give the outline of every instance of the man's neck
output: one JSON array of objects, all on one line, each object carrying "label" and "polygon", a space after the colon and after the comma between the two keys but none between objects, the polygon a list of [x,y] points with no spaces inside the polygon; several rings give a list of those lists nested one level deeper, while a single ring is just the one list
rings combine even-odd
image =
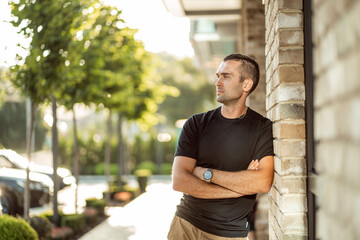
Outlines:
[{"label": "man's neck", "polygon": [[239,106],[228,106],[224,104],[223,104],[221,108],[221,112],[222,116],[229,119],[233,119],[238,118],[244,115],[247,111],[248,107],[244,103]]}]

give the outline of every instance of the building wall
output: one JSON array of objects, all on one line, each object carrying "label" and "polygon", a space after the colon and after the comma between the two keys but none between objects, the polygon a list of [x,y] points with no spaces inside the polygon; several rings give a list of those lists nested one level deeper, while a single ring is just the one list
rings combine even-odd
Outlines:
[{"label": "building wall", "polygon": [[313,2],[313,24],[313,39],[314,47],[313,51],[314,61],[314,113],[315,165],[319,175],[317,182],[318,201],[319,209],[316,215],[317,220],[316,229],[317,238],[325,240],[340,239],[360,239],[360,157],[360,42],[360,1],[342,1],[318,0]]},{"label": "building wall", "polygon": [[265,57],[264,53],[265,49],[265,26],[264,7],[260,1],[251,1],[246,1],[247,21],[246,20],[247,26],[247,37],[245,47],[246,45],[245,54],[246,54],[253,58],[258,62],[260,70],[260,78],[259,83],[255,91],[249,96],[248,101],[248,105],[262,115],[266,116],[265,101],[266,82],[265,73]]},{"label": "building wall", "polygon": [[265,0],[265,29],[266,84],[266,107],[267,115],[273,122],[275,161],[275,170],[274,181],[269,196],[270,201],[269,222],[269,239],[307,239],[307,209],[306,186],[305,131],[305,98],[304,75],[304,42],[302,0]]}]

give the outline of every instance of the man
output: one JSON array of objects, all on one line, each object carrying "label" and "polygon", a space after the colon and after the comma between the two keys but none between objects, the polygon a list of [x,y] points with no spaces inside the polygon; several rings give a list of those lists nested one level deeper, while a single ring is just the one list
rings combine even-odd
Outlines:
[{"label": "man", "polygon": [[172,177],[174,190],[184,193],[173,220],[168,235],[169,240],[195,240],[246,239],[249,229],[247,219],[251,212],[255,202],[256,194],[268,192],[272,184],[274,167],[273,158],[273,147],[272,124],[270,120],[262,116],[245,105],[246,99],[257,86],[259,79],[259,67],[255,60],[240,54],[232,54],[224,58],[217,71],[216,91],[217,99],[222,105],[216,109],[190,117],[185,124],[180,137],[173,165]]}]

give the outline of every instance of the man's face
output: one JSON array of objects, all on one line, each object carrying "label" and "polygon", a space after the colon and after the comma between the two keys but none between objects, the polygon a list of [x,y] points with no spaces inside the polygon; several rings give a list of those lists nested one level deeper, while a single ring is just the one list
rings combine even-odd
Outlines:
[{"label": "man's face", "polygon": [[217,101],[221,103],[226,104],[233,102],[237,102],[243,94],[242,83],[240,83],[240,77],[239,66],[241,63],[237,61],[227,60],[229,61],[222,62],[219,67],[216,73],[217,79],[216,84],[215,82],[216,87],[216,91]]}]

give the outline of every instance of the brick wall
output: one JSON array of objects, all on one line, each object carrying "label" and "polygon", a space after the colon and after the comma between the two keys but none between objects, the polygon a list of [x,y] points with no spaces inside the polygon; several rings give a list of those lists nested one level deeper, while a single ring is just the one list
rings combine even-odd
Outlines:
[{"label": "brick wall", "polygon": [[269,239],[307,239],[306,176],[305,141],[305,95],[304,80],[303,17],[301,0],[265,0],[265,30],[266,82],[266,107],[267,115],[273,122],[275,160],[275,173],[273,186],[270,192]]},{"label": "brick wall", "polygon": [[314,83],[314,131],[316,144],[315,149],[315,163],[319,176],[317,182],[318,201],[319,209],[316,215],[317,220],[316,229],[317,238],[322,240],[343,239],[360,239],[360,158],[360,56],[360,24],[360,1],[341,1],[318,0],[313,2],[313,9],[317,9],[313,12],[314,72],[315,76]]}]

